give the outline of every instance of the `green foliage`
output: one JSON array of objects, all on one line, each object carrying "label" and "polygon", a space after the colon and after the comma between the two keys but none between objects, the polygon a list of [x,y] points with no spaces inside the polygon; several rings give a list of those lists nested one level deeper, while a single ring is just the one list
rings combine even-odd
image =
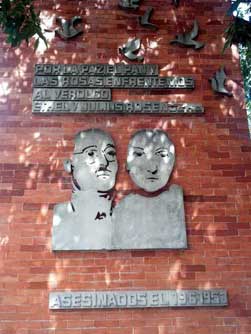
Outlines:
[{"label": "green foliage", "polygon": [[250,42],[248,45],[244,46],[239,45],[240,58],[241,68],[243,76],[245,94],[246,98],[246,106],[248,119],[249,123],[250,133],[251,135],[251,89],[250,91],[251,83],[251,47]]},{"label": "green foliage", "polygon": [[[250,45],[246,46],[239,46],[240,54],[241,66],[243,75],[246,79],[247,78],[245,81],[246,88],[251,87],[251,49]],[[250,97],[251,99],[251,96]]]},{"label": "green foliage", "polygon": [[226,40],[224,45],[223,52],[229,47],[233,44],[239,44],[246,45],[250,43],[251,43],[251,24],[240,18],[235,18],[234,20],[228,27],[225,31],[225,36]]},{"label": "green foliage", "polygon": [[8,43],[13,47],[17,47],[23,42],[21,41],[26,41],[27,45],[29,44],[29,40],[35,35],[39,35],[34,44],[35,49],[37,48],[39,43],[39,39],[42,39],[47,46],[47,43],[41,29],[39,15],[41,13],[35,11],[33,4],[33,0],[2,0],[0,4],[0,27],[7,36],[6,41]]},{"label": "green foliage", "polygon": [[224,32],[225,42],[223,49],[223,53],[229,47],[233,44],[236,44],[247,45],[251,44],[251,23],[243,19],[243,18],[246,14],[250,14],[251,9],[250,5],[246,6],[246,9],[244,9],[240,6],[243,2],[243,0],[237,0],[233,2],[233,3],[230,7],[227,13],[227,15],[232,15],[236,11],[238,16],[234,17],[233,16],[233,21],[232,21]]},{"label": "green foliage", "polygon": [[226,30],[224,35],[226,39],[224,47],[223,52],[229,47],[233,44],[238,45],[239,50],[241,67],[243,78],[244,86],[246,101],[246,108],[247,112],[249,129],[251,134],[251,89],[250,91],[251,83],[251,23],[245,20],[250,17],[251,11],[251,4],[242,0],[237,0],[233,2],[228,11],[227,14],[232,16],[235,13],[236,14],[232,21]]},{"label": "green foliage", "polygon": [[229,8],[227,12],[228,17],[229,16],[232,16],[235,10],[236,12],[239,6],[243,1],[244,0],[237,0],[233,2]]}]

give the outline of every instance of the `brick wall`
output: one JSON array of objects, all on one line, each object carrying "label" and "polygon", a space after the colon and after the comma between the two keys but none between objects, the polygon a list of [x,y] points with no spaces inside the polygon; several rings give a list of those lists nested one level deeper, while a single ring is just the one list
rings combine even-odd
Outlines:
[{"label": "brick wall", "polygon": [[[147,6],[153,6],[155,10],[152,21],[160,27],[157,33],[139,27],[136,18],[138,14],[125,12],[117,8],[116,0],[56,1],[38,2],[48,29],[55,26],[55,15],[70,17],[77,14],[84,18],[84,34],[66,43],[48,32],[49,48],[35,53],[24,45],[16,50],[7,48],[1,36],[0,65],[0,135],[1,158],[0,165],[0,334],[7,334],[185,334],[249,334],[251,330],[251,222],[251,145],[248,135],[238,54],[235,46],[222,57],[220,53],[223,43],[222,34],[227,24],[225,14],[228,4],[219,0],[181,0],[180,8],[175,9],[169,0],[144,0],[139,12],[143,13]],[[134,131],[141,128],[156,127],[166,130],[176,147],[177,159],[171,182],[179,184],[184,188],[186,219],[189,249],[184,251],[133,251],[53,253],[51,249],[51,230],[53,205],[70,199],[70,179],[63,170],[63,160],[72,154],[73,138],[77,131],[92,127],[106,128],[113,136],[118,146],[119,172],[116,189],[118,198],[135,188],[124,168],[128,140]],[[31,98],[34,63],[116,63],[123,60],[116,49],[129,38],[134,36],[141,37],[145,50],[145,63],[158,63],[161,69],[161,75],[192,75],[196,80],[196,88],[193,92],[142,91],[114,90],[114,100],[127,99],[133,100],[180,101],[202,103],[205,108],[205,116],[102,116],[98,115],[42,116],[31,114]],[[114,310],[48,311],[48,293],[55,290],[186,289],[227,288],[230,304],[227,308]],[[176,32],[190,26],[196,16],[201,29],[199,40],[207,42],[205,48],[198,52],[169,45]],[[208,79],[224,63],[229,78],[227,85],[234,94],[233,98],[218,96],[211,91]]]}]

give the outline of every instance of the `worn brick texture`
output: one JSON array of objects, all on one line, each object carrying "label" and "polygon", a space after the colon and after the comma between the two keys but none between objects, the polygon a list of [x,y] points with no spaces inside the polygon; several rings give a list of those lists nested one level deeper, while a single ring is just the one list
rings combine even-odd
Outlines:
[{"label": "worn brick texture", "polygon": [[[43,22],[48,30],[49,48],[44,51],[42,43],[37,53],[23,45],[17,49],[8,48],[1,35],[0,62],[0,145],[1,149],[0,178],[0,334],[247,334],[251,334],[251,205],[251,143],[249,138],[243,94],[243,86],[237,48],[233,47],[222,56],[221,51],[224,42],[222,34],[229,20],[225,15],[228,2],[219,0],[180,0],[180,6],[177,10],[169,0],[143,0],[139,10],[130,12],[119,9],[116,0],[56,1],[49,0],[36,2],[42,12]],[[74,136],[78,130],[92,127],[104,129],[111,133],[118,147],[119,171],[116,188],[117,199],[133,190],[137,191],[125,170],[125,159],[128,141],[134,131],[143,128],[160,128],[166,130],[175,144],[177,155],[176,164],[170,182],[179,184],[184,188],[186,219],[189,247],[186,251],[129,251],[65,252],[53,253],[51,249],[52,208],[54,204],[69,200],[71,192],[70,178],[64,171],[62,161],[71,155]],[[161,75],[192,75],[196,80],[196,89],[192,91],[144,91],[114,90],[114,100],[136,100],[181,101],[201,103],[205,106],[205,114],[201,116],[93,115],[46,116],[32,115],[31,110],[32,83],[35,63],[114,63],[125,61],[118,52],[118,47],[130,37],[142,38],[145,63],[159,63]],[[48,311],[48,291],[69,289],[77,290],[158,289],[201,289],[206,288],[227,288],[230,306],[223,308],[112,310]],[[84,34],[67,42],[54,35],[56,14],[65,18],[77,15],[83,16]],[[199,40],[207,42],[205,48],[199,51],[168,45],[175,34],[191,27],[195,17],[201,26]],[[224,63],[228,77],[227,86],[233,93],[233,98],[219,96],[211,91],[208,79]],[[155,10],[151,21],[160,27],[157,32],[141,28],[136,17],[149,6],[153,6]]]}]

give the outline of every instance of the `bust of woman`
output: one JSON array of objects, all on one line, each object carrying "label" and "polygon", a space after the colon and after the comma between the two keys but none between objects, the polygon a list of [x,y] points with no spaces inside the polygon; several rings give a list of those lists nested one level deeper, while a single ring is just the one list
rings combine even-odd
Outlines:
[{"label": "bust of woman", "polygon": [[136,132],[132,137],[129,143],[128,148],[127,160],[126,164],[130,177],[137,186],[150,194],[150,197],[132,193],[122,199],[114,210],[112,218],[113,223],[112,244],[113,248],[118,249],[174,249],[187,248],[187,243],[184,214],[183,192],[181,187],[177,185],[172,185],[166,190],[162,190],[168,181],[173,169],[175,158],[175,149],[173,144],[164,131],[148,129]]}]

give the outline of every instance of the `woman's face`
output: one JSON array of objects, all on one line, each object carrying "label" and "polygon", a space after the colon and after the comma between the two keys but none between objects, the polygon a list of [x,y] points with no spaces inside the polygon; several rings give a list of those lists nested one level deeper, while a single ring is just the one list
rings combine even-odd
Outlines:
[{"label": "woman's face", "polygon": [[168,181],[173,168],[175,151],[174,146],[163,131],[144,130],[137,133],[130,142],[128,147],[127,164],[127,168],[132,179],[136,185],[148,192],[154,192],[165,186]]}]

